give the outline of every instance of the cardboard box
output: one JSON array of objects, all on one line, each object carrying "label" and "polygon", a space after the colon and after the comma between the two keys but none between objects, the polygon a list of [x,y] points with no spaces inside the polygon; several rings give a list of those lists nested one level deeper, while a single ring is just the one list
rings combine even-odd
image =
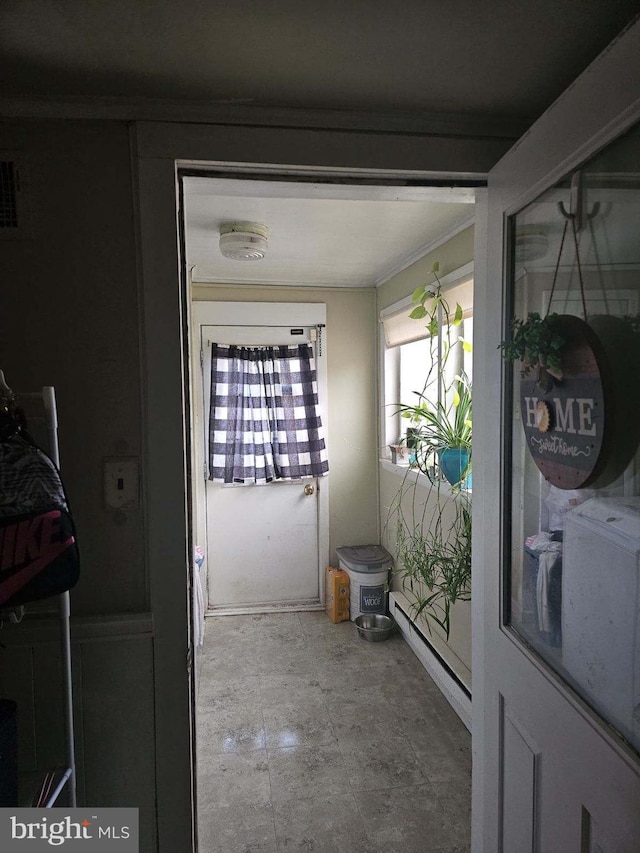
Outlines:
[{"label": "cardboard box", "polygon": [[331,567],[326,567],[326,581],[325,602],[326,612],[330,620],[335,623],[341,622],[349,619],[349,604],[350,600],[349,579],[347,572],[339,568]]}]

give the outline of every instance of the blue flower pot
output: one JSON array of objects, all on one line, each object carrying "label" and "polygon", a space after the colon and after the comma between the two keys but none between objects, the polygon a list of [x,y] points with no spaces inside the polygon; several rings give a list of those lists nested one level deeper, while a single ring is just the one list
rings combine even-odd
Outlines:
[{"label": "blue flower pot", "polygon": [[464,476],[469,465],[470,451],[465,448],[449,448],[439,452],[439,462],[441,471],[445,478],[451,485],[455,486],[459,485],[464,478],[464,487],[470,489],[472,485],[471,472]]}]

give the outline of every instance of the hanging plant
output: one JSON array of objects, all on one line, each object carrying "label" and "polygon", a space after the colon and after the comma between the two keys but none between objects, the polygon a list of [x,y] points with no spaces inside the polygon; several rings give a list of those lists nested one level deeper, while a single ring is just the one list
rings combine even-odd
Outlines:
[{"label": "hanging plant", "polygon": [[[587,316],[587,304],[574,215],[563,212],[566,219],[555,268],[549,299],[552,304],[566,234],[571,226],[583,317],[568,315],[530,313],[525,320],[517,319],[513,322],[511,339],[500,344],[505,360],[522,361],[521,379],[518,384],[519,406],[526,445],[539,471],[555,487],[566,490],[608,485],[620,476],[637,450],[640,433],[639,417],[640,397],[629,383],[629,376],[635,375],[640,365],[637,317],[619,318],[605,315]],[[539,369],[536,376],[528,377],[535,366]]]},{"label": "hanging plant", "polygon": [[400,568],[396,571],[401,576],[403,589],[412,601],[412,612],[415,619],[422,615],[430,632],[432,622],[441,627],[448,641],[450,633],[451,607],[458,601],[469,601],[471,596],[471,505],[469,495],[463,492],[444,501],[438,500],[428,524],[424,518],[410,530],[403,519],[399,519],[396,540]]},{"label": "hanging plant", "polygon": [[503,353],[503,357],[508,361],[520,360],[522,364],[521,374],[525,378],[534,367],[539,369],[539,385],[550,391],[554,380],[561,380],[563,376],[563,354],[566,343],[566,337],[561,328],[567,318],[566,315],[550,314],[549,312],[555,291],[560,263],[570,223],[572,232],[585,324],[587,320],[586,302],[579,253],[575,216],[564,212],[561,207],[565,221],[553,278],[547,311],[544,317],[535,312],[530,312],[525,320],[517,318],[513,321],[511,339],[502,342],[499,346]]},{"label": "hanging plant", "polygon": [[521,376],[527,376],[533,368],[540,368],[558,380],[562,379],[562,358],[566,340],[562,332],[562,316],[555,313],[544,316],[531,311],[526,320],[516,318],[512,325],[512,337],[499,345],[506,361],[522,361]]}]

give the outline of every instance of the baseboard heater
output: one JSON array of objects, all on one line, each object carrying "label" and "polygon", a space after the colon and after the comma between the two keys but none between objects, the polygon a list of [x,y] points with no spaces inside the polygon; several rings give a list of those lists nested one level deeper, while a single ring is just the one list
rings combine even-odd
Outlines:
[{"label": "baseboard heater", "polygon": [[389,608],[397,623],[406,641],[410,646],[436,684],[468,730],[471,731],[472,713],[471,691],[464,683],[430,641],[428,637],[409,616],[407,610],[397,599],[394,593],[390,591],[389,598]]}]

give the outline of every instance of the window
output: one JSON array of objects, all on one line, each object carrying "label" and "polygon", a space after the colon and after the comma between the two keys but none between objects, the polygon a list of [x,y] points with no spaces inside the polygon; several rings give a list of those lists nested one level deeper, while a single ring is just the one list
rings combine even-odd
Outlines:
[{"label": "window", "polygon": [[442,310],[439,311],[440,333],[432,337],[427,326],[427,318],[423,321],[410,318],[414,305],[409,297],[381,312],[381,321],[384,332],[384,406],[382,432],[384,447],[383,457],[390,457],[389,446],[406,441],[406,433],[412,423],[397,412],[398,404],[415,407],[423,398],[432,405],[438,404],[449,405],[453,402],[455,377],[463,374],[472,382],[473,292],[472,265],[470,264],[441,280],[441,294],[449,306],[449,314],[452,320],[458,304],[463,315],[459,323],[442,326]]},{"label": "window", "polygon": [[[473,338],[473,319],[470,315],[457,326],[452,325],[442,331],[442,340],[433,340],[430,336],[423,339],[399,346],[399,359],[400,383],[399,403],[406,405],[415,405],[418,394],[423,395],[433,405],[446,396],[446,389],[451,388],[456,376],[464,373],[472,382],[472,353],[470,349],[459,345],[460,339],[471,346]],[[437,362],[443,360],[442,346],[444,342],[452,349],[445,361],[444,372],[439,382],[438,378],[441,372],[437,368]],[[430,364],[435,369],[429,370]]]},{"label": "window", "polygon": [[[555,315],[554,327],[561,340],[559,371],[524,370],[517,361],[510,370],[506,459],[511,463],[505,470],[504,624],[541,657],[563,680],[640,754],[640,426],[637,378],[640,361],[640,285],[636,263],[640,228],[640,186],[638,180],[640,128],[636,127],[512,216],[511,247],[513,267],[511,282],[514,319],[531,324]],[[582,230],[566,215],[577,178],[582,189],[585,215]],[[532,233],[540,237],[534,247]]]}]

